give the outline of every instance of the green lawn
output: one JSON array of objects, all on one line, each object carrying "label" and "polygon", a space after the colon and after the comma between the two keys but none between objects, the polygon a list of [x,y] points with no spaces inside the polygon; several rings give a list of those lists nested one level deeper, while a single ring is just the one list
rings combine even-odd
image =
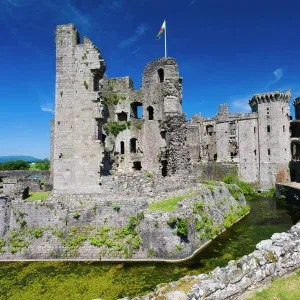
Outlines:
[{"label": "green lawn", "polygon": [[33,192],[35,193],[31,193],[29,197],[25,199],[28,200],[43,200],[47,198],[49,194],[49,192]]},{"label": "green lawn", "polygon": [[288,276],[282,278],[274,279],[272,282],[271,287],[265,289],[261,291],[256,292],[254,297],[248,298],[246,299],[251,300],[293,300],[300,299],[300,269]]},{"label": "green lawn", "polygon": [[183,199],[190,196],[194,195],[194,193],[190,193],[184,195],[175,197],[159,202],[153,203],[148,206],[148,208],[152,210],[167,211],[172,211],[176,210],[178,202]]}]

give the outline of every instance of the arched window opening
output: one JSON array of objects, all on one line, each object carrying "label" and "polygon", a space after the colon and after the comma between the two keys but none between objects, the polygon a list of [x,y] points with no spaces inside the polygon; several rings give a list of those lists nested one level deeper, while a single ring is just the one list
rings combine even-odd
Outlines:
[{"label": "arched window opening", "polygon": [[214,154],[214,161],[217,161],[217,154]]},{"label": "arched window opening", "polygon": [[124,141],[121,141],[120,144],[120,150],[121,154],[125,154],[125,148]]},{"label": "arched window opening", "polygon": [[283,126],[283,132],[285,132],[285,126]]},{"label": "arched window opening", "polygon": [[206,131],[207,135],[212,136],[213,134],[213,125],[209,125],[207,126],[206,127]]},{"label": "arched window opening", "polygon": [[130,140],[130,152],[132,153],[136,153],[137,151],[137,139],[133,138]]},{"label": "arched window opening", "polygon": [[159,79],[161,83],[164,82],[164,71],[161,67],[158,71],[158,73]]},{"label": "arched window opening", "polygon": [[255,148],[254,153],[255,157],[257,154],[257,150]]},{"label": "arched window opening", "polygon": [[148,114],[148,119],[150,120],[154,120],[154,110],[152,106],[150,106],[147,108]]},{"label": "arched window opening", "polygon": [[256,133],[256,127],[254,127],[254,133]]},{"label": "arched window opening", "polygon": [[271,155],[271,151],[272,150],[268,149],[268,155]]},{"label": "arched window opening", "polygon": [[138,171],[140,171],[142,169],[141,162],[140,161],[137,161],[133,162],[133,170]]},{"label": "arched window opening", "polygon": [[284,113],[284,108],[282,106],[282,113]]},{"label": "arched window opening", "polygon": [[117,114],[118,118],[118,121],[127,121],[127,112],[126,114],[123,110],[122,112]]},{"label": "arched window opening", "polygon": [[138,102],[133,102],[132,104],[131,102],[130,109],[130,117],[133,118],[139,119],[142,118],[142,103]]},{"label": "arched window opening", "polygon": [[267,132],[270,133],[270,125],[268,125],[267,128]]}]

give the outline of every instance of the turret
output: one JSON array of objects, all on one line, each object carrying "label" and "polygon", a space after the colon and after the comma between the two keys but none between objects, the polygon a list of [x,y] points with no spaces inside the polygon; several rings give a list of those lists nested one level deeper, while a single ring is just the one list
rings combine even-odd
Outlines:
[{"label": "turret", "polygon": [[144,70],[142,87],[144,94],[143,116],[149,116],[144,119],[148,120],[152,118],[155,120],[162,120],[164,115],[182,114],[182,78],[179,77],[178,66],[176,60],[172,58],[161,58],[148,64]]},{"label": "turret", "polygon": [[257,113],[258,118],[257,129],[256,126],[252,129],[249,128],[258,139],[258,149],[254,149],[260,164],[260,182],[262,186],[262,190],[274,185],[276,175],[282,167],[286,168],[291,157],[289,145],[290,143],[290,133],[289,129],[290,125],[290,113],[288,104],[291,97],[291,91],[289,90],[283,94],[279,91],[260,94],[256,94],[250,99],[249,103],[253,112]]}]

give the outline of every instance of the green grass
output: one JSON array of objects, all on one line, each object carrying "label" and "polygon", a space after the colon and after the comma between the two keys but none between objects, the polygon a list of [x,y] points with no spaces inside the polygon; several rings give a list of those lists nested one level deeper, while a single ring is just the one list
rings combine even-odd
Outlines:
[{"label": "green grass", "polygon": [[300,288],[299,290],[300,282],[300,270],[297,271],[291,275],[286,277],[276,279],[272,281],[271,287],[265,289],[261,291],[256,292],[255,296],[247,299],[256,300],[291,300],[300,299]]},{"label": "green grass", "polygon": [[47,198],[49,194],[49,192],[33,192],[35,193],[31,193],[29,197],[25,199],[28,200],[43,200]]},{"label": "green grass", "polygon": [[188,194],[187,194],[171,198],[168,199],[160,202],[153,203],[148,206],[149,209],[154,210],[165,211],[167,212],[176,210],[178,202],[183,199],[190,196],[194,195],[194,193],[190,193]]}]

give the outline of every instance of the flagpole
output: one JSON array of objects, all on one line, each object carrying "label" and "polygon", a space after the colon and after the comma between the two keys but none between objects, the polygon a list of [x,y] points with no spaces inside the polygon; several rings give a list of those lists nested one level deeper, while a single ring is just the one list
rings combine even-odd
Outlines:
[{"label": "flagpole", "polygon": [[165,22],[165,59],[167,56],[167,49],[166,36],[167,27],[166,24],[166,20]]}]

